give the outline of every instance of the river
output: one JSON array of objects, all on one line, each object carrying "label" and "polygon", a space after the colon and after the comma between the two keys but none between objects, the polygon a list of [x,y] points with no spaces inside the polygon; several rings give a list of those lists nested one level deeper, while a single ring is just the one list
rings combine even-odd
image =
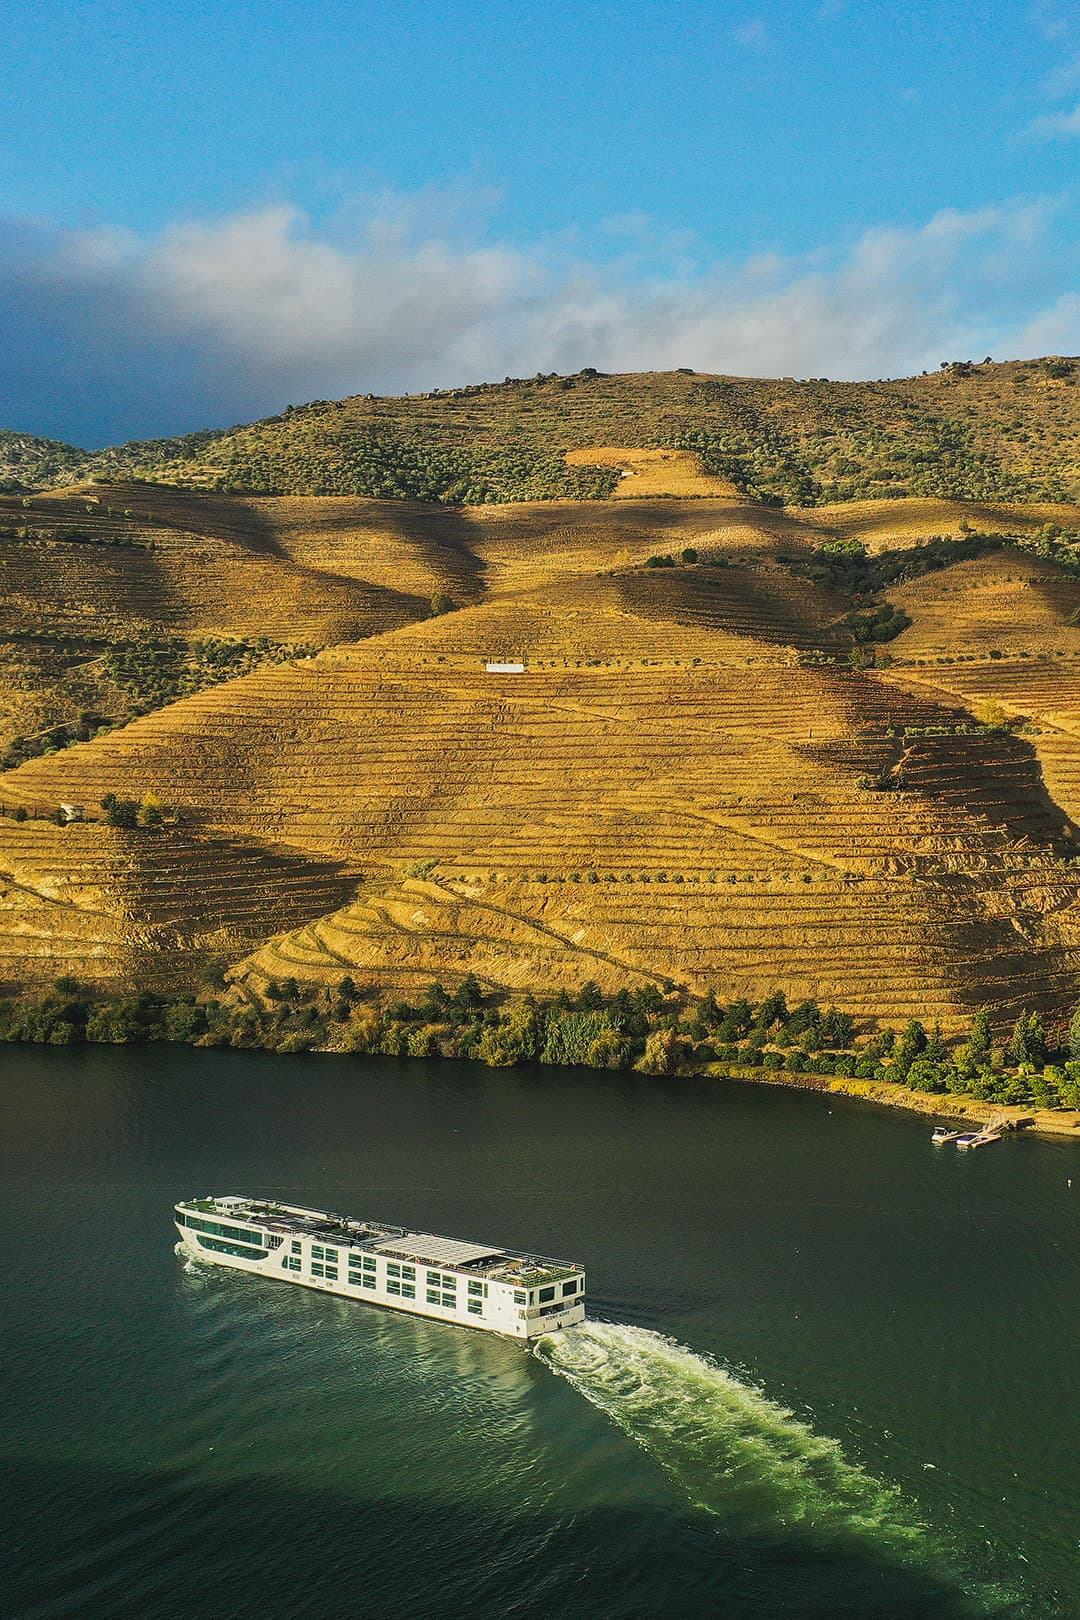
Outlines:
[{"label": "river", "polygon": [[[433,1617],[598,1620],[723,1616],[727,1620],[926,1620],[1080,1615],[1080,1144],[1018,1138],[967,1156],[931,1147],[929,1123],[849,1100],[754,1086],[542,1069],[499,1071],[463,1064],[156,1048],[2,1049],[0,1175],[4,1241],[0,1518],[6,1533],[4,1615],[21,1620],[408,1620]],[[588,1267],[589,1324],[535,1349],[189,1263],[174,1254],[173,1200],[202,1192],[250,1192],[577,1259]]]}]

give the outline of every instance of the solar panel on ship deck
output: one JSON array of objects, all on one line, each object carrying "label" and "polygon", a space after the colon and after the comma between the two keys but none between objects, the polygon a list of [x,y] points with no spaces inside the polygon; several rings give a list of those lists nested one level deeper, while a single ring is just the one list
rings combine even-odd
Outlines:
[{"label": "solar panel on ship deck", "polygon": [[463,1265],[475,1260],[499,1256],[503,1251],[487,1245],[474,1244],[436,1236],[416,1235],[403,1238],[390,1238],[374,1245],[381,1253],[426,1262]]}]

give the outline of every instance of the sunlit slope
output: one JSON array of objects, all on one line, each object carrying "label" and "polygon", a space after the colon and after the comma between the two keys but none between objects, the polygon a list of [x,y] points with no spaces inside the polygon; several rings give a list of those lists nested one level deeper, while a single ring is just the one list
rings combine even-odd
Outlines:
[{"label": "sunlit slope", "polygon": [[612,469],[618,474],[618,482],[610,493],[613,499],[638,499],[658,496],[689,497],[737,496],[738,489],[732,480],[718,477],[705,469],[702,456],[691,451],[608,447],[589,447],[567,451],[566,462],[569,467],[603,467]]},{"label": "sunlit slope", "polygon": [[798,534],[814,543],[835,538],[860,540],[871,554],[942,535],[957,535],[968,530],[986,533],[1033,534],[1048,523],[1073,529],[1080,527],[1080,506],[1075,502],[1025,502],[1001,500],[968,500],[913,497],[858,501],[807,508],[789,507],[782,515],[798,526]]},{"label": "sunlit slope", "polygon": [[955,564],[950,568],[889,588],[888,600],[911,616],[912,624],[896,647],[905,661],[964,658],[995,661],[1001,657],[1080,656],[1080,574],[1069,576],[1053,564],[1014,551],[1002,551]]},{"label": "sunlit slope", "polygon": [[0,499],[0,560],[5,589],[0,607],[0,630],[46,634],[70,633],[114,639],[164,633],[185,634],[268,635],[283,641],[327,643],[380,631],[426,612],[426,597],[333,568],[332,560],[290,556],[254,502],[200,499],[181,491],[147,491],[126,488],[81,490],[66,497],[38,497],[27,503]]},{"label": "sunlit slope", "polygon": [[429,615],[432,595],[447,592],[457,603],[477,598],[482,565],[465,546],[457,513],[364,501],[264,502],[156,487],[93,485],[55,495],[0,501],[0,747],[17,734],[33,736],[89,710],[110,718],[124,715],[129,697],[111,682],[102,661],[111,651],[150,641],[220,637],[236,641],[267,640],[279,647],[304,651],[376,634]]},{"label": "sunlit slope", "polygon": [[0,822],[0,986],[46,983],[65,973],[91,983],[173,987],[192,981],[207,953],[235,956],[264,934],[273,915],[285,928],[346,897],[353,890],[353,877],[340,862],[312,859],[294,851],[268,850],[248,840],[193,838],[181,829],[168,829],[153,840],[93,823],[59,828],[43,821]]},{"label": "sunlit slope", "polygon": [[[596,668],[493,678],[466,668],[389,670],[357,649],[255,676],[173,706],[112,736],[10,774],[7,789],[23,798],[78,791],[85,800],[152,789],[181,807],[192,825],[358,862],[368,875],[355,904],[265,948],[250,971],[334,979],[347,970],[395,987],[472,970],[491,985],[542,989],[591,977],[610,985],[650,977],[759,994],[779,981],[794,995],[814,994],[869,1014],[933,1013],[951,1021],[972,1001],[1045,1005],[1075,988],[1079,875],[1053,855],[1064,820],[1043,791],[1033,750],[1018,738],[962,738],[910,794],[868,793],[857,785],[863,772],[899,762],[905,750],[885,730],[908,724],[956,726],[963,711],[920,700],[872,676],[793,668]],[[437,862],[428,880],[404,878],[407,864]]]},{"label": "sunlit slope", "polygon": [[[30,812],[22,827],[0,818],[0,873],[8,872],[10,905],[0,936],[12,982],[66,971],[115,983],[188,974],[201,951],[223,948],[254,994],[280,975],[333,983],[346,973],[393,993],[472,972],[493,988],[546,991],[595,979],[607,988],[650,981],[759,996],[778,985],[873,1017],[962,1019],[973,1004],[1058,1011],[1080,991],[1080,869],[1067,861],[1080,833],[1080,676],[1073,678],[1077,585],[1061,568],[1014,552],[993,552],[888,589],[913,622],[892,644],[889,670],[846,669],[852,600],[791,570],[840,529],[880,550],[901,550],[929,534],[958,532],[968,507],[925,500],[789,512],[729,497],[445,508],[343,498],[271,499],[147,489],[117,515],[114,495],[84,517],[103,539],[118,525],[127,547],[53,538],[100,570],[96,627],[135,619],[108,570],[130,551],[130,580],[192,615],[297,613],[301,577],[345,615],[310,638],[319,656],[257,670],[2,775],[0,801]],[[152,834],[46,824],[58,804],[151,793],[181,811],[183,827]],[[1017,733],[976,725],[989,700],[1038,723]],[[1030,507],[983,506],[980,525],[1006,531],[1033,520]],[[82,495],[32,501],[61,525]],[[45,636],[44,573],[26,592]],[[166,593],[160,568],[172,557],[187,595]],[[527,660],[523,675],[487,674],[486,662]],[[430,617],[435,591],[451,597],[456,610]],[[207,572],[211,564],[236,569],[238,585]],[[656,554],[672,554],[676,567],[645,567]]]}]

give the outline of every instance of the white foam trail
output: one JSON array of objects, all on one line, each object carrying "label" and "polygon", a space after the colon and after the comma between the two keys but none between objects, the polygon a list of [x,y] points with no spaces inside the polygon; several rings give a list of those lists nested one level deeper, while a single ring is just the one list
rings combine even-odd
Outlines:
[{"label": "white foam trail", "polygon": [[697,1506],[747,1533],[806,1531],[836,1539],[868,1537],[895,1553],[912,1551],[925,1541],[925,1529],[904,1505],[899,1492],[847,1462],[837,1441],[816,1434],[808,1425],[712,1360],[655,1332],[640,1327],[588,1321],[538,1342],[536,1354],[653,1456]]}]

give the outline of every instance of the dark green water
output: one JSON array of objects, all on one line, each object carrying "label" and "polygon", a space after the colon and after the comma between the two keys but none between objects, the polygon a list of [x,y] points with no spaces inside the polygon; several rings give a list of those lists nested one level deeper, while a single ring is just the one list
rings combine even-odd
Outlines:
[{"label": "dark green water", "polygon": [[[64,1051],[3,1048],[2,1229],[4,1240],[0,1518],[5,1530],[3,1615],[21,1620],[342,1620],[346,1617],[798,1617],[818,1620],[1080,1615],[1080,1230],[1080,1145],[1014,1140],[966,1157],[930,1147],[927,1124],[808,1094],[567,1072],[146,1048]],[[591,1325],[533,1352],[489,1337],[187,1265],[174,1256],[170,1208],[176,1196],[210,1190],[260,1193],[577,1258],[588,1266]]]}]

